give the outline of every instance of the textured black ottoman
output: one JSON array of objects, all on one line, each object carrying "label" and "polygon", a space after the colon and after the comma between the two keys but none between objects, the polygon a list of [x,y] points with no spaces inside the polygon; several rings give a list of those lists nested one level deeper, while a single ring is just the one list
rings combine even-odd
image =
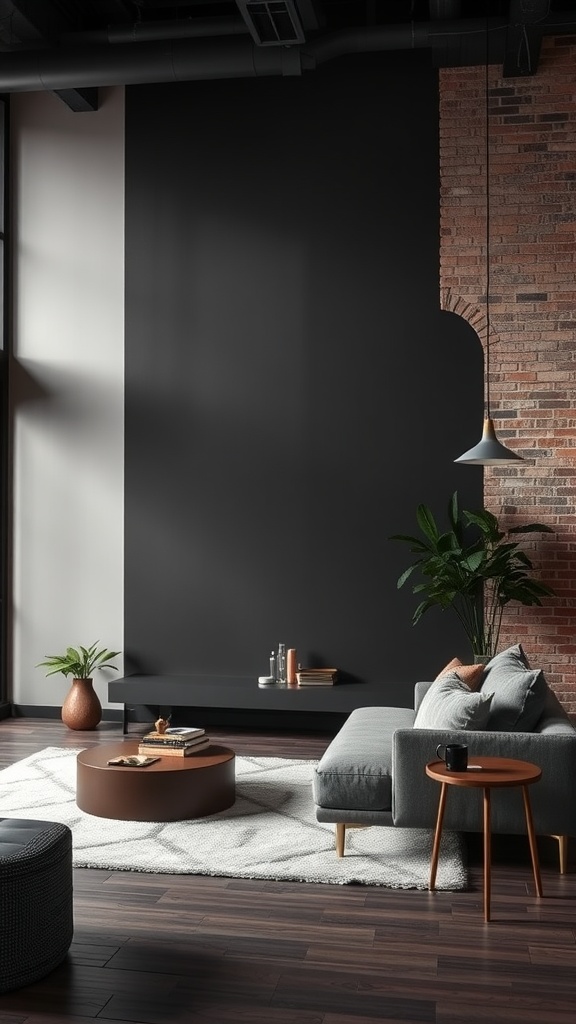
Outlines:
[{"label": "textured black ottoman", "polygon": [[27,985],[45,976],[61,963],[69,948],[73,936],[72,833],[66,825],[44,821],[0,818],[0,993]]}]

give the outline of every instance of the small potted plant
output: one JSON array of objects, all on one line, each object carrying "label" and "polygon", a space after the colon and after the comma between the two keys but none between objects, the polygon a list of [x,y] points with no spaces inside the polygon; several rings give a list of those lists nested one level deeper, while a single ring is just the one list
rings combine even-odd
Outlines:
[{"label": "small potted plant", "polygon": [[60,655],[45,655],[46,660],[36,666],[48,668],[47,676],[62,673],[65,677],[72,676],[72,685],[63,703],[61,716],[64,723],[70,728],[76,730],[90,730],[96,728],[102,718],[102,709],[100,701],[93,688],[92,676],[95,671],[105,667],[117,671],[117,666],[110,664],[111,660],[121,653],[103,648],[97,649],[99,644],[95,643],[88,647],[68,647],[65,653]]},{"label": "small potted plant", "polygon": [[411,588],[421,599],[413,614],[413,624],[417,623],[425,612],[434,606],[453,610],[461,622],[476,661],[488,661],[497,651],[504,607],[513,600],[523,605],[542,605],[541,598],[555,593],[551,588],[533,578],[531,560],[511,536],[518,534],[553,532],[549,526],[536,522],[516,526],[506,531],[500,529],[497,518],[487,510],[472,511],[460,509],[456,491],[450,501],[448,510],[449,530],[440,529],[430,508],[424,504],[418,505],[416,517],[422,536],[396,535],[388,539],[406,542],[416,559],[399,577],[397,587],[402,587],[416,570],[421,580]]}]

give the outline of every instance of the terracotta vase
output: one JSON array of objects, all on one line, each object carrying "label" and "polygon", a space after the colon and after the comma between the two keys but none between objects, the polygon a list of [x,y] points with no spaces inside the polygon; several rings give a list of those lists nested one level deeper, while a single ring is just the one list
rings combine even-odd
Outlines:
[{"label": "terracotta vase", "polygon": [[74,679],[62,707],[61,718],[65,725],[74,730],[92,730],[100,723],[102,715],[102,709],[100,701],[93,688],[93,679]]}]

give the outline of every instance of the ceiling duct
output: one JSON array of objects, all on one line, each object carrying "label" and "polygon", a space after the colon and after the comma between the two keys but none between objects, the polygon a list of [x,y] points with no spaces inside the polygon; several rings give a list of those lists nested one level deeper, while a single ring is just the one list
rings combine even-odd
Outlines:
[{"label": "ceiling duct", "polygon": [[305,36],[295,4],[292,0],[236,0],[237,5],[249,31],[256,44],[260,46],[285,46],[305,42]]},{"label": "ceiling duct", "polygon": [[[66,45],[4,52],[0,56],[0,92],[53,91],[77,90],[120,85],[150,84],[197,80],[296,75],[315,70],[322,63],[351,54],[400,50],[431,49],[463,34],[472,39],[481,38],[478,25],[472,20],[451,22],[436,22],[351,29],[327,33],[317,33],[305,44],[269,46],[256,45],[248,34],[198,39],[181,38],[133,43],[74,45],[69,37]],[[543,33],[574,33],[576,29],[576,13],[554,17],[550,15],[538,25]],[[500,18],[490,19],[492,60],[497,63],[502,59],[507,22]],[[449,65],[461,64],[453,57]]]}]

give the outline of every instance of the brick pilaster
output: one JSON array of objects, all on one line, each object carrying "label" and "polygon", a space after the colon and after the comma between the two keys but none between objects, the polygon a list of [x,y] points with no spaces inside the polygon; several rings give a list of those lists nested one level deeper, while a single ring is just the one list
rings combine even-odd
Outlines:
[{"label": "brick pilaster", "polygon": [[[554,588],[557,596],[545,600],[544,608],[509,606],[501,646],[520,640],[534,664],[544,668],[548,680],[569,712],[576,713],[576,342],[576,38],[563,36],[544,38],[537,75],[504,80],[499,67],[489,68],[491,398],[493,415],[500,440],[527,459],[516,466],[484,469],[485,504],[508,526],[535,519],[552,527],[555,534],[528,537],[525,545],[542,579]],[[442,308],[461,314],[477,331],[480,343],[485,344],[486,262],[485,68],[443,69],[440,73],[440,284]]]}]

